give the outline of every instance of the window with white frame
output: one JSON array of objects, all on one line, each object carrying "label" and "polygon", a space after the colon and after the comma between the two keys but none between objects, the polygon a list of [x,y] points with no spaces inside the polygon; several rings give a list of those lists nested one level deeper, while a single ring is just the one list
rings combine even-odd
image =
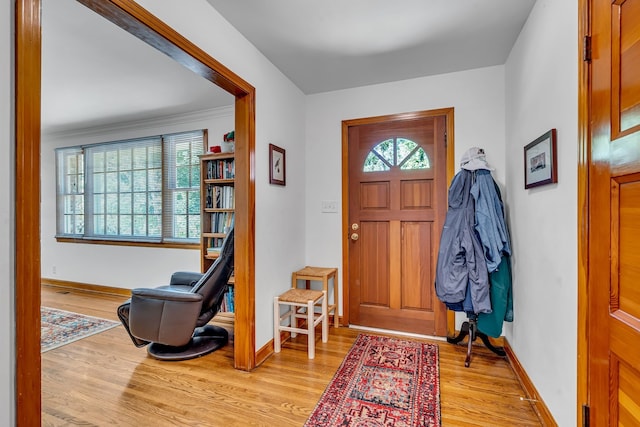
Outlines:
[{"label": "window with white frame", "polygon": [[56,149],[57,173],[57,238],[151,242],[196,243],[200,236],[200,155],[204,153],[206,141],[206,131],[196,131]]}]

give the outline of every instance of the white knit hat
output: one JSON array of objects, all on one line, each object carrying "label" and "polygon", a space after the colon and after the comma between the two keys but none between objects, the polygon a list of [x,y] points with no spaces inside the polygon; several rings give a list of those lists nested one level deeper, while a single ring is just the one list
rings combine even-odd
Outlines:
[{"label": "white knit hat", "polygon": [[495,170],[490,167],[486,160],[484,149],[477,147],[472,147],[465,152],[462,157],[460,163],[460,167],[464,169],[472,171],[480,169]]}]

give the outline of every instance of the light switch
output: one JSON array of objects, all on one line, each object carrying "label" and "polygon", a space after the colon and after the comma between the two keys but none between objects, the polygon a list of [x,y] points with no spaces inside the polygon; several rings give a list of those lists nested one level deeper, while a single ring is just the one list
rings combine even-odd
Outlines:
[{"label": "light switch", "polygon": [[321,211],[324,213],[337,213],[337,210],[338,202],[334,200],[323,200],[322,203],[321,207]]}]

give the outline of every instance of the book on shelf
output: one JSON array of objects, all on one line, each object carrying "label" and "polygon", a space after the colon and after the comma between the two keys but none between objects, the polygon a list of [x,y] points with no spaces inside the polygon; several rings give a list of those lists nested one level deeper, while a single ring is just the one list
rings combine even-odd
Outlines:
[{"label": "book on shelf", "polygon": [[207,255],[219,255],[221,251],[222,248],[220,247],[208,247],[207,250]]},{"label": "book on shelf", "polygon": [[228,286],[222,302],[220,308],[219,312],[226,312],[233,313],[235,308],[234,303],[234,286]]},{"label": "book on shelf", "polygon": [[207,186],[206,189],[206,195],[205,204],[205,208],[212,208],[213,206],[213,190],[212,186]]},{"label": "book on shelf", "polygon": [[208,255],[216,254],[220,254],[224,240],[224,238],[220,237],[208,237],[206,242],[207,252]]},{"label": "book on shelf", "polygon": [[225,297],[227,304],[227,308],[228,312],[235,312],[234,301],[234,286],[229,286],[226,294]]},{"label": "book on shelf", "polygon": [[228,233],[231,228],[233,224],[234,218],[234,212],[213,212],[211,215],[211,233]]},{"label": "book on shelf", "polygon": [[221,209],[234,209],[235,201],[235,188],[231,186],[225,186],[208,184],[206,190],[206,197],[205,206],[206,208]]},{"label": "book on shelf", "polygon": [[216,160],[212,160],[207,163],[207,179],[235,179],[235,163],[234,159],[218,159]]}]

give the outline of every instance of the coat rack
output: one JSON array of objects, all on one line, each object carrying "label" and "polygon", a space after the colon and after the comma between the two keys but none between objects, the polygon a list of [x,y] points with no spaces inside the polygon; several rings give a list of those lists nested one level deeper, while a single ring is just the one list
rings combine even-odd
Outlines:
[{"label": "coat rack", "polygon": [[[462,325],[460,333],[455,337],[447,337],[447,342],[457,344],[468,337],[465,367],[469,367],[472,359],[472,343],[479,337],[488,349],[502,357],[506,356],[505,349],[493,346],[487,334],[478,330],[478,313],[487,315],[480,318],[483,330],[495,337],[502,329],[502,321],[513,321],[513,309],[511,291],[511,277],[509,263],[511,248],[503,204],[499,188],[491,174],[492,169],[487,162],[484,148],[472,147],[463,154],[460,163],[461,169],[454,177],[449,188],[449,207],[442,232],[435,279],[436,294],[451,310],[467,312],[467,320]],[[483,219],[478,221],[478,212]]]},{"label": "coat rack", "polygon": [[467,347],[467,353],[465,361],[465,367],[469,367],[471,362],[472,343],[479,337],[489,350],[502,357],[506,356],[506,353],[503,348],[493,346],[490,341],[488,336],[477,329],[477,315],[470,313],[467,320],[462,324],[460,333],[456,337],[452,338],[447,337],[447,342],[454,344],[458,344],[467,336],[469,336]]}]

